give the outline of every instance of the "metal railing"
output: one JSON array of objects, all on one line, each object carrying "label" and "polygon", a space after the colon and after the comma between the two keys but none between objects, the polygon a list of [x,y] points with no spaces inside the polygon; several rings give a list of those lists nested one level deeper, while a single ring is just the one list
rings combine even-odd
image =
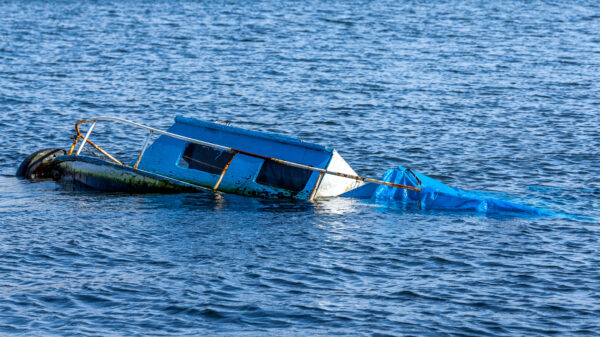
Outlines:
[{"label": "metal railing", "polygon": [[[120,118],[112,117],[99,117],[99,118],[80,120],[75,123],[76,135],[68,154],[72,154],[80,138],[84,139],[76,152],[76,156],[80,154],[87,142],[89,144],[112,161],[120,165],[126,165],[121,162],[92,142],[89,138],[95,126],[98,121],[110,121],[129,125],[150,131],[144,142],[143,146],[133,167],[136,170],[145,152],[151,137],[154,133],[216,149],[231,152],[233,155],[223,169],[217,182],[213,187],[213,191],[217,189],[236,154],[241,154],[266,160],[270,160],[283,165],[289,166],[321,173],[319,175],[319,183],[325,174],[338,176],[355,180],[404,189],[416,191],[421,191],[421,188],[417,187],[398,184],[370,178],[328,170],[275,158],[265,156],[249,152],[195,139],[172,133]],[[85,136],[80,133],[79,124],[92,123]],[[309,198],[312,199],[319,184],[316,184]]]}]

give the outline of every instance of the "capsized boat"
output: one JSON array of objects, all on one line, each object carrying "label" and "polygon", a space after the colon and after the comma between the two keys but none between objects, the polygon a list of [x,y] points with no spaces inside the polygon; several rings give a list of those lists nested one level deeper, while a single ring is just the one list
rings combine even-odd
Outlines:
[{"label": "capsized boat", "polygon": [[[17,171],[17,176],[33,179],[53,179],[67,186],[110,192],[145,193],[168,193],[212,191],[268,198],[288,198],[312,201],[321,198],[338,196],[376,200],[385,200],[413,204],[422,209],[462,210],[489,213],[523,213],[541,215],[550,213],[539,209],[491,198],[484,198],[476,194],[449,187],[436,180],[406,168],[399,167],[387,171],[381,180],[359,176],[336,150],[285,136],[243,129],[220,123],[214,123],[178,116],[172,126],[165,131],[120,118],[105,117],[76,121],[75,126],[76,135],[69,150],[45,149],[33,153],[22,162]],[[90,137],[97,122],[114,122],[147,130],[148,134],[136,159],[128,164],[123,163],[91,141]],[[96,156],[82,155],[82,151],[87,144],[93,149]],[[81,124],[91,124],[84,136],[79,129]],[[154,135],[159,135],[155,141],[149,144]]]}]

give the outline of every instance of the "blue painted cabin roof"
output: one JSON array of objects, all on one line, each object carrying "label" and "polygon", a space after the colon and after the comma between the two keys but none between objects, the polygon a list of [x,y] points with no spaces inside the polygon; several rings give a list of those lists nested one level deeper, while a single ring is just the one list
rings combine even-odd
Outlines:
[{"label": "blue painted cabin roof", "polygon": [[[185,126],[187,130],[198,132],[209,131],[220,132],[229,136],[224,138],[218,138],[232,144],[218,143],[217,144],[243,150],[241,147],[248,145],[246,142],[236,142],[234,138],[228,138],[234,136],[249,139],[259,139],[271,142],[275,142],[287,145],[292,145],[317,151],[327,152],[331,154],[333,150],[324,146],[317,144],[305,142],[299,139],[283,135],[254,131],[227,125],[209,122],[181,116],[175,117],[175,123],[169,131],[175,133],[170,130],[179,129],[184,129],[180,126]],[[207,134],[203,134],[202,137],[207,137]],[[209,141],[206,138],[201,140]],[[194,138],[192,135],[188,137]],[[248,150],[248,152],[253,152]]]},{"label": "blue painted cabin roof", "polygon": [[281,135],[255,131],[240,128],[221,124],[208,122],[196,119],[177,116],[175,119],[175,124],[167,131],[188,137],[261,155],[290,161],[308,165],[318,165],[325,158],[329,158],[334,150],[321,145],[304,142],[299,139]]}]

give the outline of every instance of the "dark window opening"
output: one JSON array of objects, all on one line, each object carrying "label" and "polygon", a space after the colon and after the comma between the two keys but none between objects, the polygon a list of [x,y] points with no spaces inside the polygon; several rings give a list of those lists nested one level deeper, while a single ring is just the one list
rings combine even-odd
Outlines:
[{"label": "dark window opening", "polygon": [[285,165],[269,160],[265,160],[256,180],[257,183],[274,187],[281,188],[296,192],[302,191],[305,187],[312,174],[312,171],[295,167]]},{"label": "dark window opening", "polygon": [[223,151],[193,143],[188,143],[178,165],[185,168],[194,169],[210,173],[220,175],[227,164],[233,156],[233,154],[229,152]]}]

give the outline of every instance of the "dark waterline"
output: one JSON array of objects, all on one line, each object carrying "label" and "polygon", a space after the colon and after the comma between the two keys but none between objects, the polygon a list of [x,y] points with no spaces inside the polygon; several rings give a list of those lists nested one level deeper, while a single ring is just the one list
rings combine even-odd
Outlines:
[{"label": "dark waterline", "polygon": [[[391,2],[222,2],[0,2],[0,335],[445,335],[594,335],[600,331],[599,211],[600,141],[600,7],[595,1],[570,3],[445,1],[436,4]],[[486,190],[501,197],[576,217],[506,218],[464,213],[434,213],[342,199],[325,200],[314,203],[265,200],[214,194],[144,195],[74,193],[51,182],[28,182],[13,177],[18,163],[31,152],[46,147],[68,148],[75,120],[104,115],[121,117],[165,129],[176,115],[232,122],[234,126],[289,135],[336,148],[360,174],[377,177],[390,167],[403,165],[464,189]],[[98,125],[94,140],[122,159],[141,147],[143,133],[111,125]]]}]

